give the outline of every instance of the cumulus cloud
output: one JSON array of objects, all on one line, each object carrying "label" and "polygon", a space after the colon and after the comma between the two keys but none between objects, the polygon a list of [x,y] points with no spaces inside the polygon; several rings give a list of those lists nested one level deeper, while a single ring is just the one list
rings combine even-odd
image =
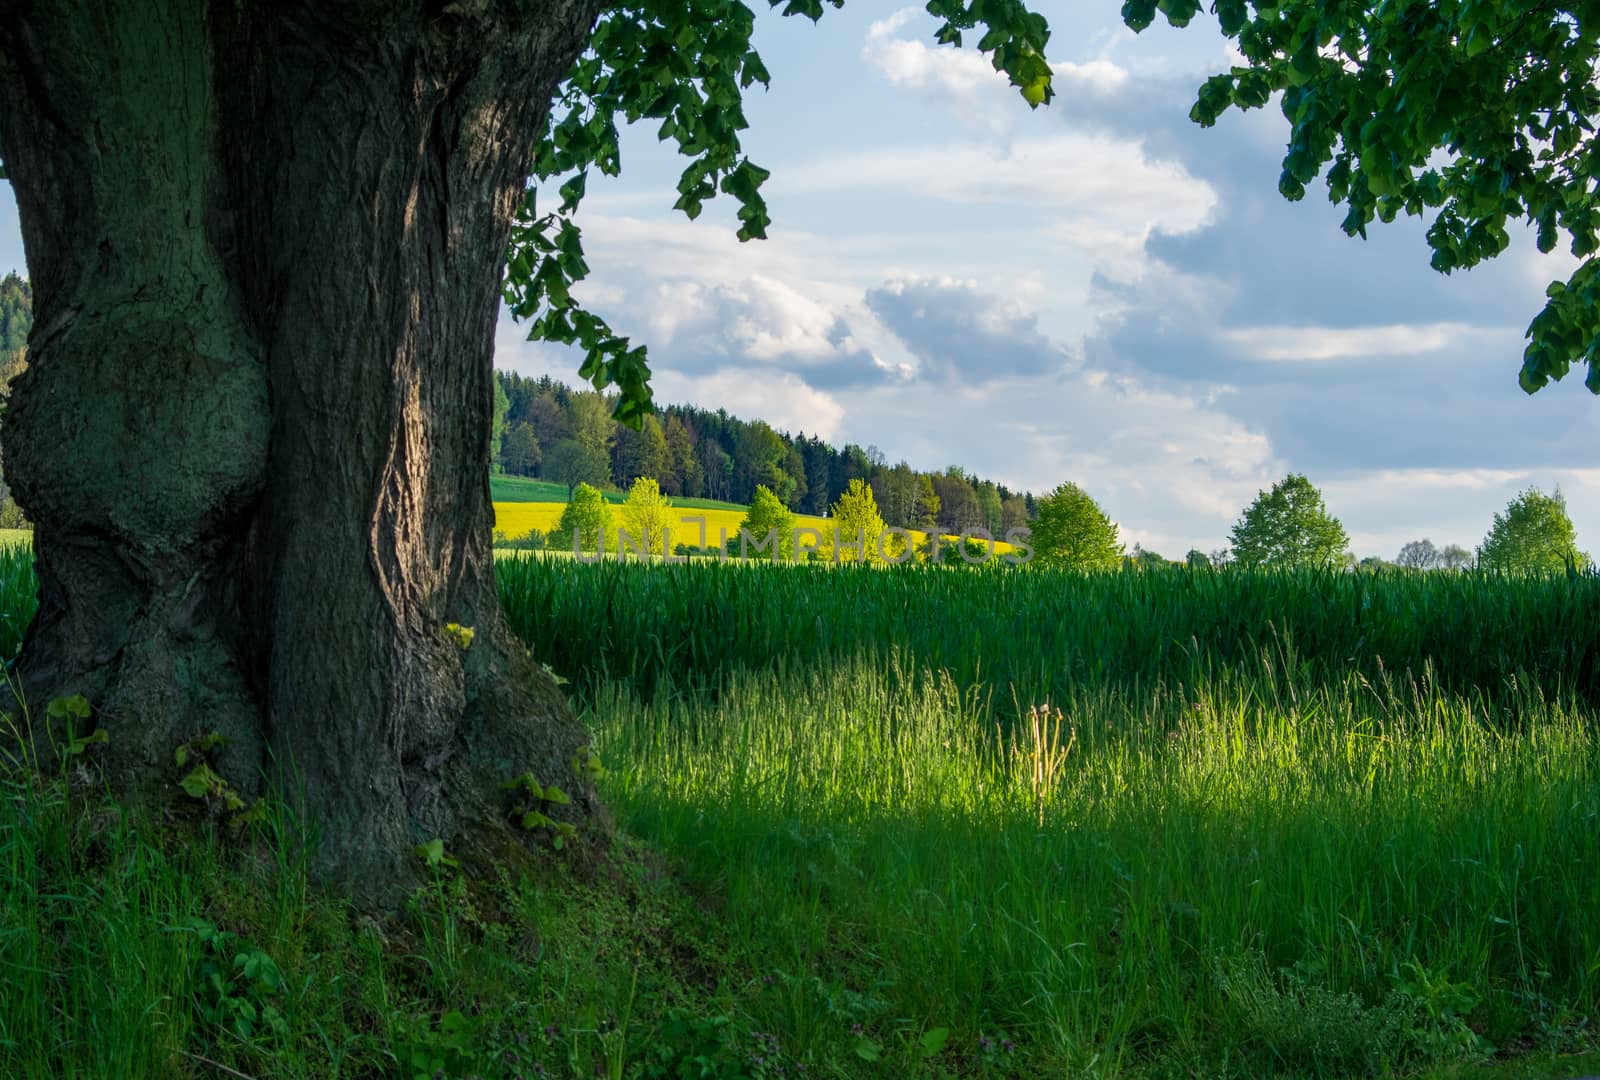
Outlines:
[{"label": "cumulus cloud", "polygon": [[[1009,132],[1026,112],[1018,107],[1017,94],[1005,74],[996,70],[991,59],[974,48],[938,45],[932,41],[932,28],[938,24],[917,7],[905,7],[869,25],[861,52],[862,62],[896,89],[930,92],[941,98],[958,100],[964,108],[956,118],[996,133]],[[1078,62],[1050,57],[1057,94],[1111,97],[1127,89],[1131,73],[1104,54]]]},{"label": "cumulus cloud", "polygon": [[1069,351],[1049,340],[1038,328],[1038,316],[1003,297],[983,292],[975,282],[944,277],[894,281],[867,291],[864,303],[884,327],[896,335],[918,362],[919,378],[977,383],[1008,376],[1060,374],[1073,363]]}]

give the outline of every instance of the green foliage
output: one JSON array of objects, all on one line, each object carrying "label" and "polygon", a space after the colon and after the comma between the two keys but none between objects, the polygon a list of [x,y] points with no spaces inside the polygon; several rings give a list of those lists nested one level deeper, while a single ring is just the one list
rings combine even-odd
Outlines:
[{"label": "green foliage", "polygon": [[871,487],[860,479],[851,481],[847,490],[834,505],[830,517],[830,527],[823,545],[835,562],[877,564],[900,557],[904,552],[904,539],[893,534],[885,538],[886,525],[879,513]]},{"label": "green foliage", "polygon": [[526,830],[548,830],[553,848],[559,850],[576,835],[575,826],[568,822],[557,822],[547,813],[552,807],[570,805],[571,799],[562,789],[554,785],[540,785],[531,772],[526,772],[504,785],[507,789],[517,793],[519,798],[512,810],[512,817]]},{"label": "green foliage", "polygon": [[1342,566],[1348,546],[1348,538],[1340,522],[1327,512],[1320,492],[1301,474],[1291,474],[1267,491],[1260,492],[1233,527],[1230,539],[1235,560],[1247,567],[1267,566],[1289,568]]},{"label": "green foliage", "polygon": [[[586,354],[579,374],[597,389],[616,385],[615,418],[636,428],[652,408],[646,352],[578,303],[571,290],[588,275],[580,230],[574,219],[592,171],[612,177],[620,172],[618,122],[658,121],[657,135],[690,160],[679,177],[675,207],[692,220],[720,192],[738,202],[739,240],[765,238],[770,221],[761,188],[770,174],[743,154],[740,133],[747,128],[743,96],[755,83],[767,88],[771,76],[752,44],[755,15],[742,0],[646,0],[607,9],[595,26],[585,52],[562,83],[533,166],[533,181],[512,228],[503,292],[514,318],[531,319],[530,338],[578,345]],[[959,46],[964,31],[986,27],[978,45],[1033,108],[1052,99],[1051,71],[1043,56],[1050,32],[1043,18],[1028,11],[1020,0],[931,0],[927,10],[943,20],[937,40]],[[784,14],[820,18],[823,0],[768,0]],[[539,186],[555,186],[559,201],[553,211],[539,212]]]},{"label": "green foliage", "polygon": [[509,400],[502,454],[505,473],[490,477],[494,501],[566,501],[579,481],[605,490],[614,482],[629,486],[639,476],[654,478],[677,507],[745,508],[753,499],[756,486],[765,486],[791,511],[822,516],[856,478],[870,484],[885,523],[905,529],[937,529],[957,534],[969,526],[984,526],[995,536],[1029,523],[1031,497],[953,468],[936,475],[919,473],[904,461],[894,465],[856,445],[833,446],[816,437],[779,432],[767,423],[685,405],[672,405],[643,420],[636,431],[612,420],[608,399],[591,391],[575,392],[548,376],[533,379],[498,371],[496,378]]},{"label": "green foliage", "polygon": [[556,546],[567,549],[577,548],[586,551],[597,551],[612,527],[612,513],[608,504],[597,489],[585,483],[579,483],[571,500],[564,509],[552,539]]},{"label": "green foliage", "polygon": [[204,1021],[245,1042],[281,1040],[289,1034],[289,1025],[284,1016],[285,981],[282,972],[267,953],[246,944],[235,944],[234,937],[201,918],[191,918],[184,927],[197,941],[195,1005],[197,1014]]},{"label": "green foliage", "polygon": [[1516,496],[1503,511],[1496,514],[1492,525],[1478,552],[1477,563],[1481,569],[1517,573],[1558,573],[1569,569],[1586,571],[1592,564],[1590,556],[1577,550],[1575,528],[1567,512],[1565,500],[1559,489],[1548,495],[1533,486]]},{"label": "green foliage", "polygon": [[1035,559],[1043,566],[1085,571],[1115,569],[1120,565],[1124,551],[1118,540],[1118,529],[1091,497],[1074,483],[1067,482],[1058,486],[1040,500],[1031,538]]},{"label": "green foliage", "polygon": [[740,526],[742,533],[748,535],[752,543],[762,543],[771,533],[776,537],[766,557],[786,562],[794,558],[794,533],[796,517],[765,485],[758,485],[750,507]]},{"label": "green foliage", "polygon": [[[31,284],[12,271],[0,280],[0,364],[9,366],[10,358],[19,356],[26,350],[28,337],[33,322]],[[15,372],[6,372],[7,378]]]},{"label": "green foliage", "polygon": [[1517,685],[1549,685],[1600,703],[1600,619],[1600,577],[1486,578],[1483,574],[1375,575],[1312,570],[1202,573],[1160,568],[1141,574],[1099,574],[1003,565],[990,573],[883,573],[847,565],[816,574],[759,565],[708,563],[645,567],[632,562],[580,565],[570,559],[506,559],[497,566],[502,602],[512,629],[537,655],[574,680],[574,692],[586,700],[601,676],[628,684],[645,696],[678,688],[715,690],[740,672],[798,666],[827,669],[864,654],[887,666],[898,655],[947,669],[963,688],[998,685],[1006,709],[1012,690],[1023,700],[1058,701],[1086,685],[1189,684],[1220,668],[1251,664],[1265,652],[1293,651],[1296,671],[1334,681],[1353,671],[1380,685],[1390,673],[1427,673],[1451,691],[1499,699]]},{"label": "green foliage", "polygon": [[643,1074],[647,1080],[765,1080],[790,1074],[782,1059],[778,1039],[768,1034],[750,1031],[731,1017],[724,1015],[703,1017],[684,1009],[671,1008],[652,1033]]},{"label": "green foliage", "polygon": [[546,550],[549,546],[549,538],[543,531],[533,528],[516,537],[510,537],[497,529],[493,535],[493,544],[495,548],[501,548],[509,550],[536,551]]},{"label": "green foliage", "polygon": [[[499,443],[500,453],[498,464],[503,471],[519,476],[530,475],[544,467],[544,451],[531,424],[518,420],[508,427]],[[593,455],[580,452],[575,461],[553,462],[549,468],[553,477],[576,476],[580,479],[597,479],[604,483],[604,472]]]},{"label": "green foliage", "polygon": [[506,416],[510,405],[510,401],[500,380],[494,378],[490,444],[491,456],[491,472],[497,473],[503,470],[503,444]]},{"label": "green foliage", "polygon": [[[1204,82],[1190,117],[1207,127],[1229,108],[1263,108],[1278,94],[1291,130],[1278,187],[1286,198],[1299,200],[1316,177],[1324,177],[1330,200],[1347,208],[1343,229],[1362,237],[1375,218],[1388,223],[1401,213],[1431,219],[1427,234],[1434,269],[1447,273],[1472,267],[1509,247],[1511,222],[1523,219],[1536,229],[1538,250],[1551,252],[1563,238],[1580,263],[1566,282],[1551,283],[1544,308],[1530,323],[1519,383],[1529,394],[1566,375],[1574,363],[1588,363],[1588,389],[1600,394],[1600,195],[1593,182],[1594,134],[1600,101],[1592,76],[1600,57],[1600,20],[1586,5],[1531,5],[1521,0],[1448,0],[1438,3],[1361,2],[1330,5],[1319,0],[1221,0],[1215,7],[1223,32],[1234,40],[1245,62]],[[1144,30],[1160,8],[1174,25],[1184,25],[1199,7],[1194,0],[1128,0],[1121,11],[1129,27]]]},{"label": "green foliage", "polygon": [[555,444],[543,458],[542,475],[567,486],[570,500],[577,488],[584,486],[596,488],[609,483],[610,473],[609,457],[603,452],[570,439]]},{"label": "green foliage", "polygon": [[[662,556],[666,554],[669,531],[675,517],[670,511],[671,503],[661,494],[658,483],[654,478],[639,477],[633,483],[622,509],[623,528],[631,545],[635,545],[638,552],[647,555]],[[619,554],[625,550],[619,542]]]}]

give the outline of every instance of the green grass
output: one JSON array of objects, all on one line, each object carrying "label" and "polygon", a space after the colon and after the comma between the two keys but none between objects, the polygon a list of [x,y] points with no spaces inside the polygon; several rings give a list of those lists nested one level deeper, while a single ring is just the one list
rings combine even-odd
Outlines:
[{"label": "green grass", "polygon": [[[924,1031],[948,1028],[950,1053],[977,1067],[983,1038],[1016,1042],[1003,1071],[1023,1075],[1368,1075],[1578,1033],[1600,1004],[1600,857],[1591,833],[1600,821],[1600,739],[1589,716],[1523,690],[1513,731],[1469,703],[1426,688],[1376,689],[1354,674],[1335,684],[1275,677],[1267,659],[1188,688],[1155,683],[1136,695],[1100,688],[1060,698],[1061,726],[1006,735],[988,695],[960,691],[948,678],[855,664],[787,678],[737,675],[714,709],[660,689],[655,702],[603,691],[591,711],[617,777],[608,792],[630,830],[688,863],[690,875],[722,897],[729,934],[771,956],[785,983],[760,1020],[810,1055],[848,1041],[851,1024],[909,1069]],[[852,993],[850,1009],[802,987],[814,978]]]},{"label": "green grass", "polygon": [[[510,476],[491,476],[491,498],[493,502],[542,502],[565,503],[569,500],[566,484],[530,478]],[[678,497],[674,496],[671,501],[674,507],[703,509],[747,510],[744,505],[724,501]],[[620,504],[626,500],[627,491],[609,490],[602,493],[607,502]]]},{"label": "green grass", "polygon": [[1316,683],[1358,673],[1373,683],[1427,678],[1456,693],[1497,703],[1517,684],[1532,683],[1551,693],[1600,704],[1600,577],[1512,579],[1463,574],[1219,573],[1175,569],[1091,575],[1031,568],[984,571],[906,567],[898,570],[717,565],[653,566],[615,561],[592,566],[572,560],[514,560],[499,565],[502,600],[513,626],[537,655],[588,693],[592,686],[617,682],[649,698],[664,679],[679,691],[713,691],[737,671],[804,673],[868,655],[881,667],[897,655],[948,671],[962,687],[989,686],[1002,702],[1061,700],[1085,686],[1116,686],[1138,696],[1157,683],[1198,685],[1271,649],[1274,665],[1263,677],[1276,685],[1291,673]]},{"label": "green grass", "polygon": [[[1600,1071],[1593,1033],[1600,1006],[1600,742],[1595,579],[1507,580],[1476,576],[995,573],[581,563],[520,557],[498,565],[506,611],[540,656],[568,675],[610,772],[602,787],[623,828],[616,861],[588,877],[555,866],[542,880],[465,883],[450,870],[384,923],[358,918],[306,882],[305,836],[282,805],[244,834],[197,820],[154,825],[95,794],[75,770],[49,781],[11,772],[0,800],[0,1075],[101,1075],[244,1076],[1189,1077],[1327,1076],[1554,1077]],[[0,628],[23,625],[33,594],[26,554],[0,555]]]}]

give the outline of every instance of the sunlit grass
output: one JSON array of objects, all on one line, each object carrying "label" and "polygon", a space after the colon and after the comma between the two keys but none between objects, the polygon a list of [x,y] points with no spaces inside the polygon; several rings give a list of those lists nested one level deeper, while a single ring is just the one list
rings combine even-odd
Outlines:
[{"label": "sunlit grass", "polygon": [[1095,1068],[1108,1074],[1164,1062],[1177,1074],[1235,1066],[1245,1075],[1296,1069],[1341,1076],[1473,1052],[1593,1017],[1600,1007],[1600,747],[1592,717],[1522,691],[1510,731],[1477,706],[1429,687],[1375,688],[1354,674],[1329,685],[1295,677],[1279,684],[1265,662],[1191,686],[1155,684],[1136,694],[1092,689],[1057,700],[1062,716],[1003,736],[992,703],[943,679],[857,664],[787,676],[737,675],[714,708],[661,691],[654,703],[602,689],[591,711],[615,778],[607,791],[633,831],[683,860],[720,897],[735,939],[756,943],[783,972],[854,973],[854,987],[872,1000],[844,1014],[813,994],[771,1002],[768,1021],[803,1047],[837,1043],[855,1022],[885,1045],[900,1031],[949,1027],[969,1050],[1002,1031],[1030,1061],[1022,1075]]}]

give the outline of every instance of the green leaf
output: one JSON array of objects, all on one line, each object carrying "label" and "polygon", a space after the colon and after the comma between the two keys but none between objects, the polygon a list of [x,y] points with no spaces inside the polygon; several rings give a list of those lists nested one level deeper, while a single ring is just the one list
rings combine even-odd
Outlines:
[{"label": "green leaf", "polygon": [[47,705],[47,716],[56,719],[71,719],[78,720],[87,719],[90,714],[90,705],[82,695],[72,695],[53,699]]},{"label": "green leaf", "polygon": [[417,846],[415,852],[430,869],[438,869],[442,867],[454,867],[459,865],[456,860],[451,857],[445,852],[443,840],[439,838],[435,838]]},{"label": "green leaf", "polygon": [[89,735],[73,739],[66,748],[66,753],[70,756],[77,756],[82,754],[91,746],[99,744],[105,744],[109,742],[109,732],[103,728],[99,728]]},{"label": "green leaf", "polygon": [[944,1048],[947,1042],[949,1034],[949,1028],[940,1027],[929,1030],[920,1039],[921,1052],[923,1057],[930,1058],[940,1053]]},{"label": "green leaf", "polygon": [[202,763],[192,770],[179,782],[179,786],[192,798],[200,799],[221,789],[222,783],[221,777],[213,771],[209,765]]},{"label": "green leaf", "polygon": [[567,805],[571,803],[571,799],[559,788],[553,785],[549,785],[544,788],[542,795],[543,800],[551,803],[555,805]]}]

